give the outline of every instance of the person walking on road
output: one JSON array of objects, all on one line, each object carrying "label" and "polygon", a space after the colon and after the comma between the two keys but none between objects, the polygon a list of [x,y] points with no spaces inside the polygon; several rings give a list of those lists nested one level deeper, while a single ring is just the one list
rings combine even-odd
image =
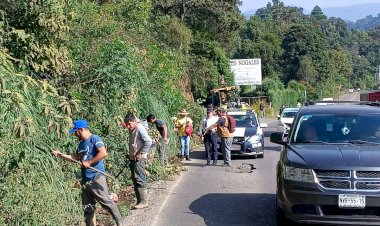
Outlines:
[{"label": "person walking on road", "polygon": [[56,150],[52,150],[51,153],[55,156],[60,157],[66,160],[76,160],[81,162],[82,188],[82,205],[84,212],[86,226],[96,226],[96,220],[95,213],[96,205],[96,200],[100,203],[102,207],[108,211],[119,226],[123,225],[121,215],[117,207],[108,195],[108,189],[105,176],[89,168],[90,166],[99,170],[105,173],[104,159],[107,155],[105,145],[100,137],[91,133],[89,129],[88,122],[85,120],[76,120],[74,123],[74,127],[69,132],[70,134],[74,134],[80,142],[76,152],[70,155],[64,154]]},{"label": "person walking on road", "polygon": [[148,150],[149,152],[152,142],[152,140],[144,126],[139,122],[135,116],[131,114],[127,114],[124,119],[124,123],[122,125],[124,128],[128,128],[129,132],[129,167],[131,171],[131,175],[137,200],[136,205],[132,208],[139,209],[146,208],[148,207],[147,194],[147,179],[145,171],[145,167],[147,160]]},{"label": "person walking on road", "polygon": [[228,125],[227,113],[225,109],[221,108],[218,111],[219,118],[217,122],[209,127],[205,130],[204,135],[210,132],[210,130],[214,129],[216,126],[217,130],[217,136],[221,138],[221,148],[223,155],[223,157],[224,161],[223,166],[232,166],[231,159],[231,154],[230,150],[233,140],[234,134],[229,132]]},{"label": "person walking on road", "polygon": [[265,116],[265,107],[263,102],[261,102],[260,105],[261,118],[264,118]]},{"label": "person walking on road", "polygon": [[285,107],[284,104],[282,104],[279,110],[279,115],[281,116],[282,113]]},{"label": "person walking on road", "polygon": [[208,133],[205,133],[206,129],[208,128],[217,122],[219,118],[216,116],[214,116],[214,112],[213,109],[208,108],[210,109],[207,109],[207,115],[202,121],[201,126],[200,124],[201,136],[203,137],[203,141],[205,146],[206,162],[207,160],[206,165],[210,165],[211,160],[211,156],[213,160],[213,165],[216,165],[218,157],[216,128],[211,129]]},{"label": "person walking on road", "polygon": [[180,159],[183,160],[184,153],[185,155],[186,153],[186,160],[190,161],[189,152],[190,154],[190,141],[191,131],[187,133],[188,127],[193,127],[193,122],[191,118],[187,116],[188,114],[186,110],[182,109],[178,114],[179,116],[176,121],[174,126],[178,129],[180,142],[181,149],[180,150]]},{"label": "person walking on road", "polygon": [[160,162],[162,166],[166,166],[168,163],[167,155],[166,154],[166,147],[168,143],[169,139],[168,138],[168,130],[166,125],[162,120],[158,119],[152,114],[151,114],[147,116],[147,121],[155,125],[160,134],[159,148]]}]

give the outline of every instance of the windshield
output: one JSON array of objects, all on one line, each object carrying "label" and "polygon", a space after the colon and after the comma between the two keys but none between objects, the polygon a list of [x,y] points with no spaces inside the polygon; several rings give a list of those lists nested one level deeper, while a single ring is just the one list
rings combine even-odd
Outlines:
[{"label": "windshield", "polygon": [[291,143],[311,143],[316,142],[339,143],[380,143],[380,114],[354,115],[330,114],[310,114],[300,117],[295,127],[294,132],[291,138]]},{"label": "windshield", "polygon": [[257,120],[255,115],[253,114],[250,114],[246,115],[232,115],[233,119],[234,117],[236,121],[236,127],[257,127]]},{"label": "windshield", "polygon": [[289,118],[294,118],[297,113],[296,111],[287,111],[289,112],[284,112],[282,117]]}]

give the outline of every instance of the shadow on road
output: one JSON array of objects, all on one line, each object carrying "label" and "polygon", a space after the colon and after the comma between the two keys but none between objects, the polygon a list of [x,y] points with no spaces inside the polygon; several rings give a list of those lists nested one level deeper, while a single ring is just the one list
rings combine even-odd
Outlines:
[{"label": "shadow on road", "polygon": [[281,146],[271,146],[269,147],[265,147],[265,151],[273,151],[280,152],[281,150]]},{"label": "shadow on road", "polygon": [[212,225],[224,226],[237,225],[241,226],[246,225],[261,226],[271,226],[276,225],[275,214],[275,194],[250,194],[244,193],[230,194],[223,193],[219,194],[208,194],[203,196],[191,203],[189,207],[191,211],[204,219],[205,225],[211,226]]},{"label": "shadow on road", "polygon": [[271,133],[276,132],[278,131],[276,130],[271,130],[269,131],[267,130],[262,132],[264,132],[264,137],[270,137],[271,135]]}]

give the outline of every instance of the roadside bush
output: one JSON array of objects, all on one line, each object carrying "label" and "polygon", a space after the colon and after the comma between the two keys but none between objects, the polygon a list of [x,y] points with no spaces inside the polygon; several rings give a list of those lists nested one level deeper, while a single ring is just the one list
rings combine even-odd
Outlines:
[{"label": "roadside bush", "polygon": [[12,65],[11,58],[0,49],[0,78],[1,82],[0,95],[0,117],[2,124],[0,131],[0,194],[0,225],[59,225],[78,224],[81,214],[80,202],[78,194],[80,191],[74,172],[77,172],[71,163],[63,163],[59,160],[53,158],[51,154],[37,149],[36,144],[47,150],[55,149],[64,150],[72,145],[74,141],[66,136],[68,129],[72,125],[71,116],[78,108],[78,102],[58,95],[57,91],[49,83],[37,81],[25,74],[15,71]]}]

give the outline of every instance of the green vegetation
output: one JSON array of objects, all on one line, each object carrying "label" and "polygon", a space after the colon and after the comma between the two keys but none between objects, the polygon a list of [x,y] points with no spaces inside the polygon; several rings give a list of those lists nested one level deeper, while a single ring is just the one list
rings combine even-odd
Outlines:
[{"label": "green vegetation", "polygon": [[[286,6],[278,0],[274,0],[265,7],[257,10],[256,14],[248,19],[241,33],[241,46],[233,56],[237,58],[249,58],[260,57],[262,61],[262,69],[264,79],[262,89],[257,89],[247,93],[248,87],[242,87],[245,95],[254,95],[267,96],[277,110],[281,104],[296,106],[297,102],[302,102],[306,100],[321,99],[325,97],[332,97],[337,98],[341,92],[350,88],[372,89],[377,88],[375,77],[376,66],[380,65],[379,52],[379,27],[366,32],[358,30],[350,30],[344,20],[337,18],[327,18],[319,6],[315,6],[310,15],[304,15],[300,8]],[[294,86],[297,82],[300,85]]]},{"label": "green vegetation", "polygon": [[[264,82],[260,88],[242,87],[242,94],[268,96],[276,110],[281,104],[292,105],[305,101],[304,93],[309,100],[339,95],[340,91],[351,87],[374,88],[375,67],[380,65],[380,27],[368,31],[350,30],[345,21],[335,18],[327,18],[319,7],[315,7],[311,16],[303,15],[301,9],[287,6],[277,0],[258,10],[255,16],[245,19],[238,10],[238,1],[192,0],[188,1],[128,0],[109,1],[81,0],[41,0],[37,1],[5,0],[0,2],[0,116],[2,122],[0,136],[0,225],[76,225],[83,219],[80,204],[77,166],[52,157],[49,153],[36,149],[36,144],[47,150],[56,149],[69,153],[76,147],[76,140],[66,134],[74,119],[85,118],[89,120],[92,131],[104,138],[110,154],[106,161],[108,171],[115,176],[125,165],[128,133],[119,126],[126,111],[134,111],[141,120],[151,113],[164,120],[172,128],[171,117],[176,116],[180,109],[186,108],[195,122],[201,121],[202,109],[193,100],[207,98],[210,89],[217,87],[222,74],[228,85],[233,85],[233,77],[229,67],[229,58],[261,58]],[[151,180],[166,179],[169,173],[155,161],[148,169],[152,173]],[[111,184],[111,189],[116,192],[130,183],[128,170],[124,170],[123,174]],[[171,141],[169,148],[171,157],[178,153],[176,133],[169,129]]]},{"label": "green vegetation", "polygon": [[368,30],[378,27],[379,27],[380,23],[380,14],[377,14],[377,16],[368,15],[366,18],[357,20],[356,22],[349,22],[348,24],[351,29],[355,29]]}]

